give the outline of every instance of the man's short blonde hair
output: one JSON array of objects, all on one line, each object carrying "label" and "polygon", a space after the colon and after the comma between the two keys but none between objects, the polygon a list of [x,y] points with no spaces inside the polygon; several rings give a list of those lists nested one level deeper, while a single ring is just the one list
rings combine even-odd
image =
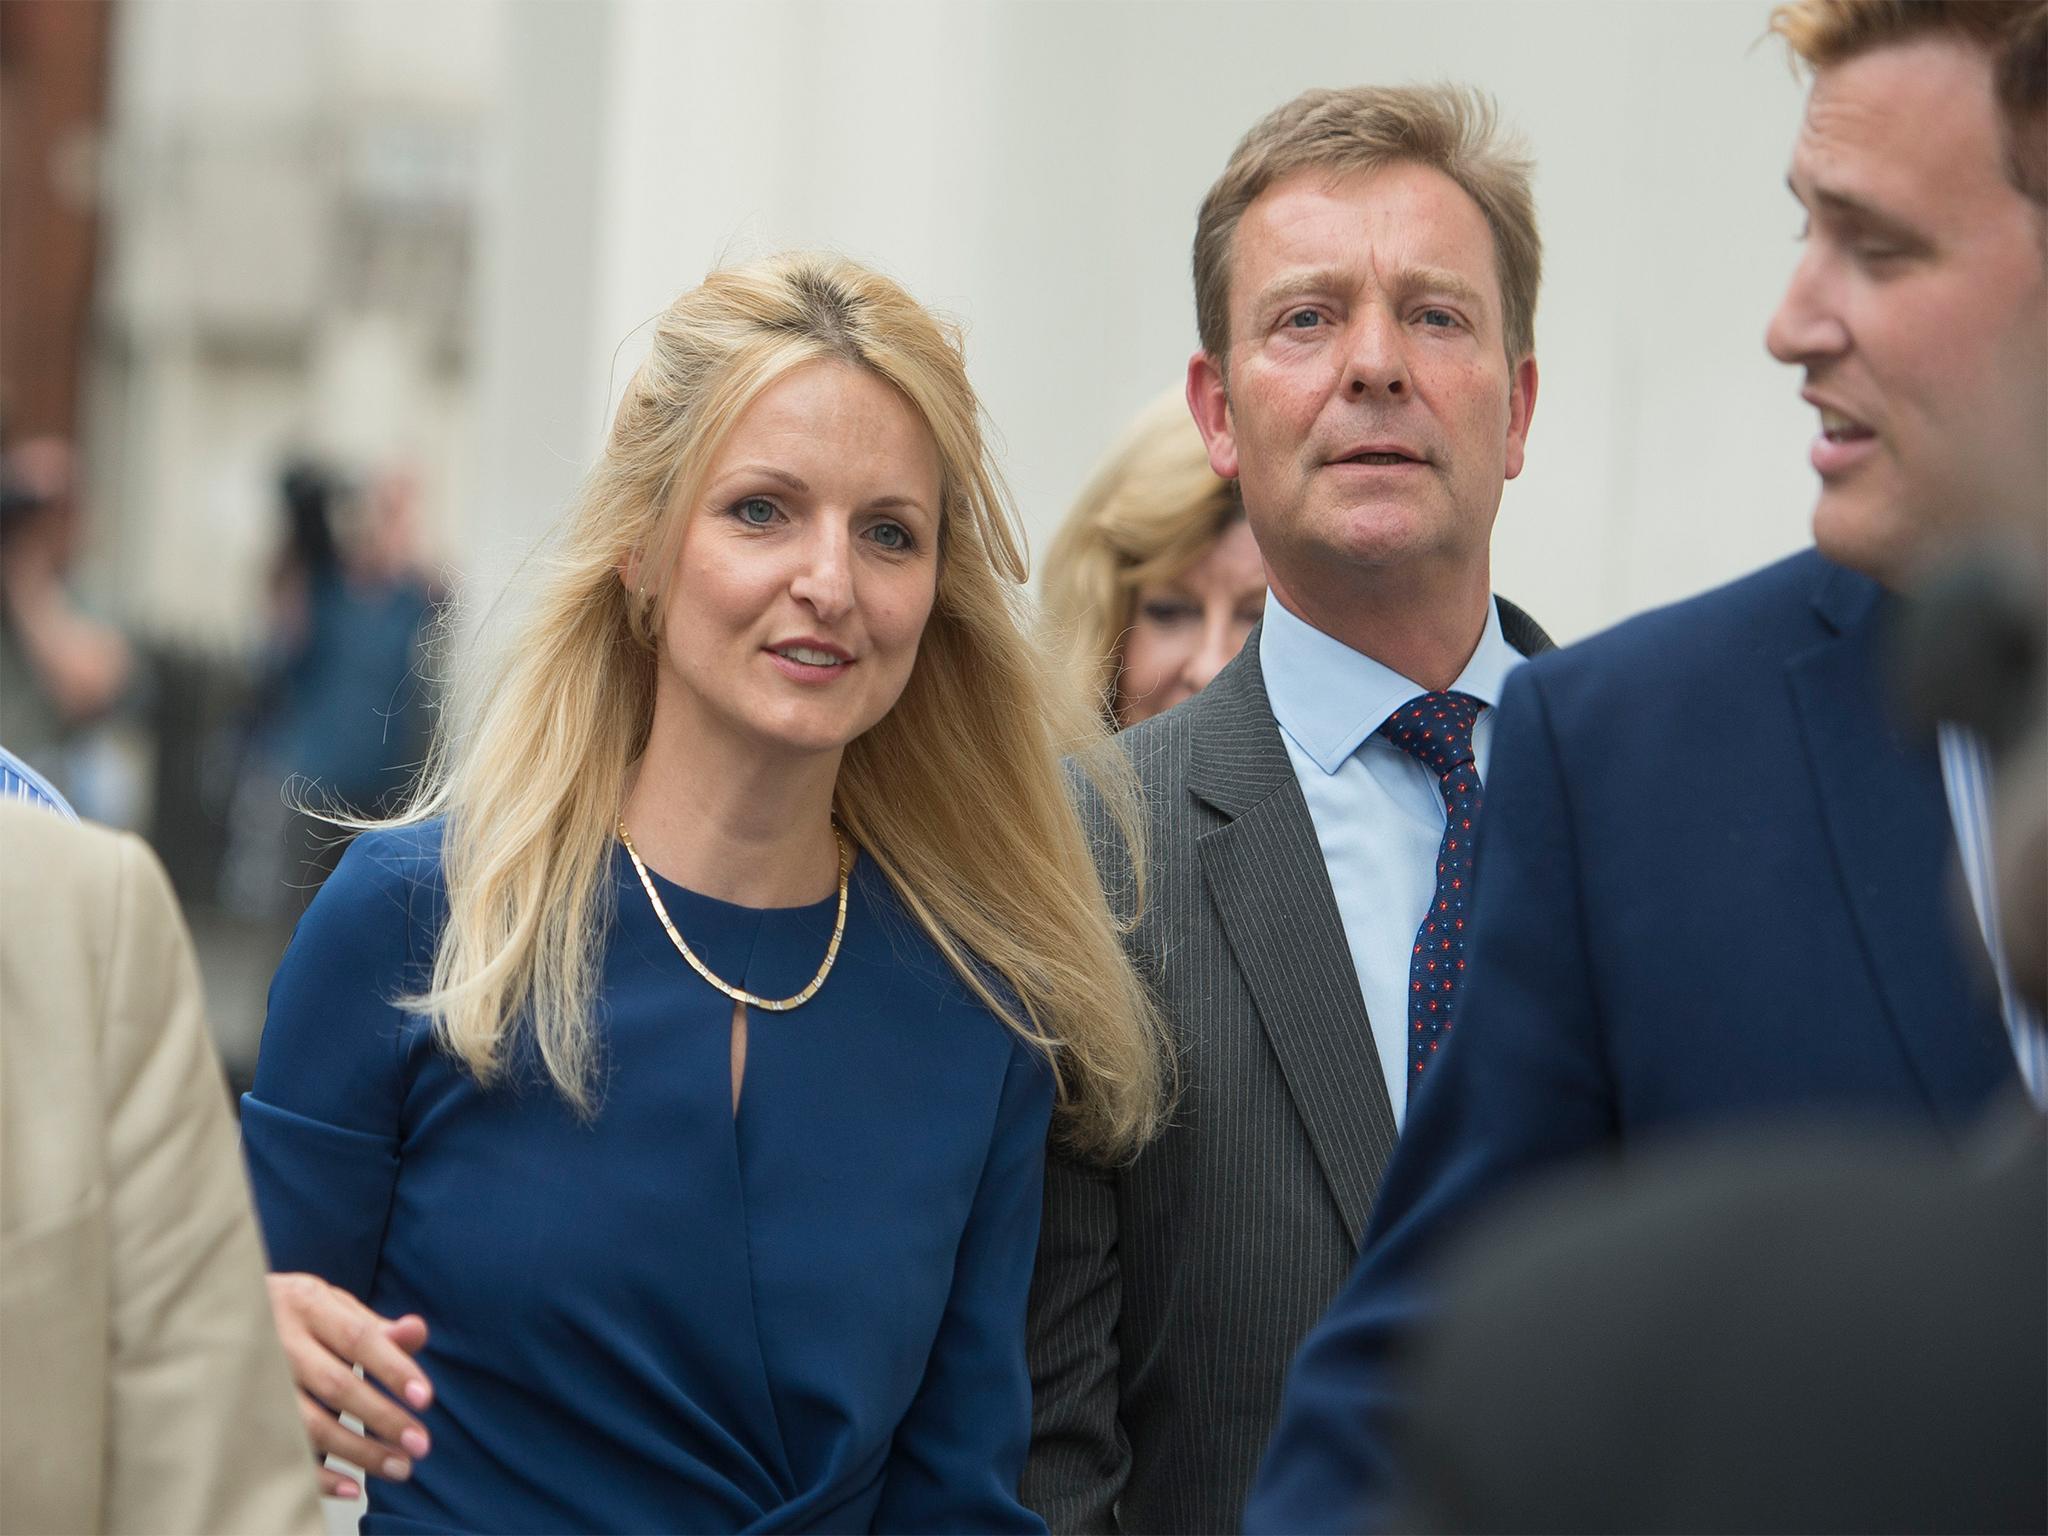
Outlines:
[{"label": "man's short blonde hair", "polygon": [[1947,37],[1985,52],[1991,60],[2004,140],[2007,179],[2026,197],[2048,209],[2048,0],[1791,0],[1773,11],[1769,29],[1784,39],[1798,59],[1817,71],[1875,49],[1932,37]]},{"label": "man's short blonde hair", "polygon": [[1478,91],[1447,85],[1309,90],[1272,112],[1245,135],[1201,205],[1193,248],[1193,276],[1202,348],[1220,361],[1228,355],[1231,270],[1235,230],[1246,208],[1273,184],[1303,169],[1318,169],[1338,175],[1403,163],[1423,164],[1449,177],[1476,202],[1491,228],[1504,314],[1505,346],[1511,362],[1533,353],[1533,324],[1541,272],[1541,249],[1531,189],[1532,164],[1520,147],[1501,134],[1494,102]]}]

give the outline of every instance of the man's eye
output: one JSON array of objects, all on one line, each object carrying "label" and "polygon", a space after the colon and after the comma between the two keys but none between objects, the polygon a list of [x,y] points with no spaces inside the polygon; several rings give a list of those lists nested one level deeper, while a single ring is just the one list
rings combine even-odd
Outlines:
[{"label": "man's eye", "polygon": [[760,528],[770,526],[779,515],[780,510],[772,501],[758,497],[749,497],[738,502],[732,509],[732,515],[747,526]]},{"label": "man's eye", "polygon": [[1453,312],[1437,307],[1430,307],[1421,312],[1421,320],[1426,327],[1437,328],[1452,328],[1458,324],[1458,318]]},{"label": "man's eye", "polygon": [[898,523],[886,522],[875,525],[869,532],[870,538],[883,548],[892,552],[905,552],[914,547],[914,539],[909,530]]},{"label": "man's eye", "polygon": [[1300,330],[1314,328],[1321,324],[1322,318],[1318,312],[1311,309],[1298,309],[1287,315],[1283,323],[1289,328]]}]

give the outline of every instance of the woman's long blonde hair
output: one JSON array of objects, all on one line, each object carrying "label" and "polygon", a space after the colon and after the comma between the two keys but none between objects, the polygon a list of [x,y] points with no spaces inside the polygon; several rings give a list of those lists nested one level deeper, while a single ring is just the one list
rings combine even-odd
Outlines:
[{"label": "woman's long blonde hair", "polygon": [[1115,724],[1124,639],[1135,618],[1138,589],[1151,583],[1173,581],[1197,563],[1242,511],[1234,484],[1215,475],[1181,389],[1174,388],[1144,408],[1115,443],[1060,526],[1048,550],[1042,574],[1042,622],[1045,644],[1108,723]]},{"label": "woman's long blonde hair", "polygon": [[[908,685],[890,714],[845,749],[834,798],[837,816],[969,988],[1052,1061],[1060,1084],[1060,1136],[1075,1151],[1102,1159],[1131,1154],[1164,1116],[1164,1035],[1146,990],[1127,962],[1059,765],[1062,753],[1078,754],[1141,870],[1134,783],[1028,637],[1021,588],[1025,567],[1019,530],[989,451],[957,337],[890,280],[842,258],[799,253],[718,272],[674,302],[656,323],[651,354],[627,388],[604,449],[544,566],[532,608],[499,662],[486,668],[463,727],[438,739],[418,796],[400,822],[444,815],[443,863],[448,909],[428,988],[405,1004],[432,1018],[443,1041],[485,1083],[503,1074],[515,1029],[529,1029],[554,1086],[586,1113],[596,1109],[598,1065],[593,1006],[613,893],[609,871],[623,782],[648,740],[664,594],[686,521],[717,448],[748,405],[789,370],[824,359],[866,369],[899,389],[931,431],[942,466],[940,557],[935,602]],[[626,592],[619,567],[637,551],[648,579],[641,592]]]}]

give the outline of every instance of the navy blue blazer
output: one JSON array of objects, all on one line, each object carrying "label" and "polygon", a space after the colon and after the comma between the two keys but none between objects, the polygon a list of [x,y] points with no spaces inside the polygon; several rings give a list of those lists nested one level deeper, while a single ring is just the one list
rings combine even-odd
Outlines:
[{"label": "navy blue blazer", "polygon": [[1604,1148],[1745,1121],[1863,1117],[1923,1126],[1954,1140],[2018,1077],[1981,943],[1955,907],[1952,829],[1933,743],[1908,739],[1889,716],[1881,662],[1890,601],[1876,584],[1807,551],[1707,595],[1636,618],[1580,645],[1533,660],[1510,679],[1497,717],[1479,853],[1469,989],[1458,1022],[1418,1093],[1384,1180],[1359,1265],[1295,1360],[1279,1422],[1246,1513],[1250,1531],[1355,1530],[1385,1518],[1393,1495],[1388,1444],[1401,1405],[1390,1359],[1432,1301],[1423,1270],[1476,1211],[1533,1176]]}]

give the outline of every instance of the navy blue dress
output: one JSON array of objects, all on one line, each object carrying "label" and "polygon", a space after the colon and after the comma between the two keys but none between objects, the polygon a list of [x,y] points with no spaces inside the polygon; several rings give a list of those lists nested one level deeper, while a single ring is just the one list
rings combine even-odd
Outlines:
[{"label": "navy blue dress", "polygon": [[[244,1142],[273,1268],[316,1272],[389,1316],[415,1310],[429,1320],[433,1450],[405,1484],[372,1480],[364,1531],[1044,1530],[1015,1498],[1030,1425],[1024,1324],[1053,1091],[1050,1069],[962,985],[866,859],[856,864],[839,961],[818,995],[788,1014],[752,1010],[740,1109],[731,1104],[730,1001],[693,974],[666,938],[621,848],[613,851],[617,911],[602,958],[600,1111],[584,1121],[548,1085],[529,1046],[513,1056],[510,1084],[483,1091],[391,997],[423,984],[444,910],[437,824],[358,838],[301,922],[274,983],[254,1089],[244,1100]],[[836,902],[762,912],[714,901],[652,876],[679,930],[718,975],[761,996],[789,996],[809,981],[829,942]]]}]

